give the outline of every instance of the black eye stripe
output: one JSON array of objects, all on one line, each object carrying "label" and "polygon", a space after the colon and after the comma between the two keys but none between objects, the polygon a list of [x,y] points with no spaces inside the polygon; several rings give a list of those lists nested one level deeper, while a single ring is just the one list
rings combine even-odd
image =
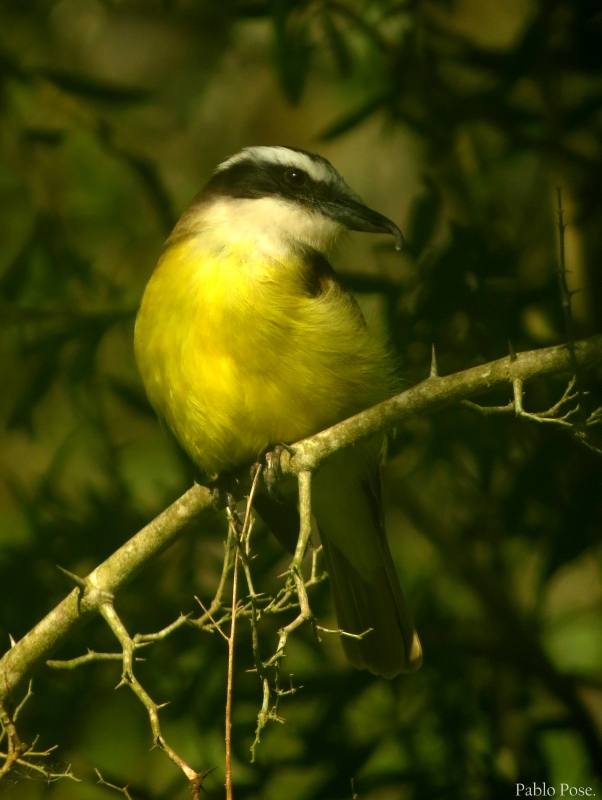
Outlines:
[{"label": "black eye stripe", "polygon": [[206,202],[218,197],[247,198],[254,199],[271,196],[288,198],[296,202],[312,204],[322,199],[327,200],[337,193],[337,185],[333,182],[315,179],[308,170],[292,165],[266,161],[242,160],[223,169],[216,171],[197,197],[197,202]]}]

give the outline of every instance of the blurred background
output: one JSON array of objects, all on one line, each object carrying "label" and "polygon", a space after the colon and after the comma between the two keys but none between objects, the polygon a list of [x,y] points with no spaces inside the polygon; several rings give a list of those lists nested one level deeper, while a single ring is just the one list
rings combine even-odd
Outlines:
[{"label": "blurred background", "polygon": [[[386,238],[352,234],[334,263],[355,292],[370,323],[390,337],[407,386],[426,378],[434,342],[442,375],[507,355],[509,339],[518,351],[562,342],[566,339],[557,276],[556,186],[561,186],[567,222],[567,261],[577,336],[602,331],[602,11],[594,0],[196,0],[4,0],[0,1],[0,642],[20,638],[71,589],[55,564],[84,575],[191,485],[191,467],[158,424],[142,393],[131,350],[137,304],[171,227],[218,162],[247,145],[288,143],[328,157],[365,201],[400,224],[409,242],[400,255]],[[360,800],[476,800],[516,796],[515,782],[602,788],[602,458],[553,428],[453,407],[399,428],[386,471],[386,514],[390,543],[425,650],[422,671],[388,682],[349,668],[333,636],[319,644],[308,627],[291,639],[285,665],[299,690],[279,703],[285,724],[270,723],[252,765],[249,752],[261,699],[246,623],[240,625],[234,715],[236,799],[352,800],[351,779]],[[59,745],[50,762],[55,772],[70,763],[82,783],[47,783],[21,771],[0,785],[1,800],[101,800],[118,794],[96,784],[95,767],[138,800],[187,798],[186,783],[163,754],[153,750],[144,708],[125,690],[115,691],[120,666],[105,662],[70,672],[40,671],[22,718],[22,736],[42,748]],[[185,628],[146,651],[137,675],[163,709],[165,738],[197,769],[217,768],[204,783],[209,797],[222,797],[226,646],[221,637]],[[209,602],[219,577],[225,524],[221,520],[182,539],[118,597],[117,608],[131,633],[150,632],[195,609],[194,594]],[[268,591],[287,564],[279,544],[257,528],[259,585]],[[57,658],[117,647],[98,620],[74,637]],[[547,380],[527,385],[526,409],[543,410],[560,398],[567,381]],[[315,588],[311,602],[322,623],[334,621],[327,584]],[[590,408],[601,404],[602,374],[584,374]],[[275,648],[276,622],[261,629],[266,656]],[[509,392],[482,400],[506,404]]]}]

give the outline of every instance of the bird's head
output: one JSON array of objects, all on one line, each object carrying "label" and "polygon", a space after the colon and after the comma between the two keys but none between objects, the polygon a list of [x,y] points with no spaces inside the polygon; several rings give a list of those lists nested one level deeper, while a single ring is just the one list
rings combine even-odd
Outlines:
[{"label": "bird's head", "polygon": [[228,228],[229,234],[247,242],[250,238],[265,246],[292,245],[310,246],[322,252],[327,251],[343,230],[386,233],[394,235],[396,249],[402,249],[403,234],[393,221],[366,206],[350,188],[335,168],[323,157],[303,150],[280,146],[247,147],[220,164],[176,227],[173,238],[194,234],[203,230]]}]

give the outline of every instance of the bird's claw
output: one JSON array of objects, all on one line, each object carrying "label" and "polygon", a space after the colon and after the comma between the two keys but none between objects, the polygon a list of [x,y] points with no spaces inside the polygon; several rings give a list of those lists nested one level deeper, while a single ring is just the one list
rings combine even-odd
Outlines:
[{"label": "bird's claw", "polygon": [[227,508],[232,512],[236,509],[236,501],[232,493],[226,490],[222,487],[216,485],[211,488],[212,502],[214,509],[218,511]]},{"label": "bird's claw", "polygon": [[278,482],[282,476],[280,461],[283,452],[286,451],[293,456],[294,450],[288,444],[280,443],[265,455],[266,467],[264,473],[264,480],[269,494],[272,499],[282,502],[282,497],[277,487]]},{"label": "bird's claw", "polygon": [[218,485],[214,485],[211,489],[212,506],[217,512],[223,508],[223,493]]},{"label": "bird's claw", "polygon": [[232,515],[236,514],[236,501],[233,495],[229,491],[226,494],[226,506],[228,510]]},{"label": "bird's claw", "polygon": [[232,511],[236,504],[235,494],[238,494],[239,478],[231,472],[222,472],[210,486],[212,497],[212,504],[216,510],[221,510],[227,507]]}]

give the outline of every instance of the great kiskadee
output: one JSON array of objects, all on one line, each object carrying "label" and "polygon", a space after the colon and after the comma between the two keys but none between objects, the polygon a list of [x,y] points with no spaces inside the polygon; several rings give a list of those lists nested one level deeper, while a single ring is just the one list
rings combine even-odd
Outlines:
[{"label": "great kiskadee", "polygon": [[[276,443],[295,443],[391,396],[396,388],[394,363],[386,345],[368,329],[354,298],[341,285],[327,258],[339,234],[346,230],[391,233],[400,247],[403,237],[394,222],[367,207],[324,157],[290,147],[249,147],[220,164],[177,223],[145,291],[135,327],[135,355],[150,402],[200,471],[209,478],[257,460]],[[340,628],[364,638],[341,638],[348,658],[353,665],[389,678],[421,666],[421,647],[401,591],[384,531],[380,487],[379,442],[371,442],[336,453],[319,469],[312,481],[312,508],[321,537]],[[260,515],[281,541],[294,550],[299,518],[294,502],[280,503],[264,494],[255,503]]]}]

